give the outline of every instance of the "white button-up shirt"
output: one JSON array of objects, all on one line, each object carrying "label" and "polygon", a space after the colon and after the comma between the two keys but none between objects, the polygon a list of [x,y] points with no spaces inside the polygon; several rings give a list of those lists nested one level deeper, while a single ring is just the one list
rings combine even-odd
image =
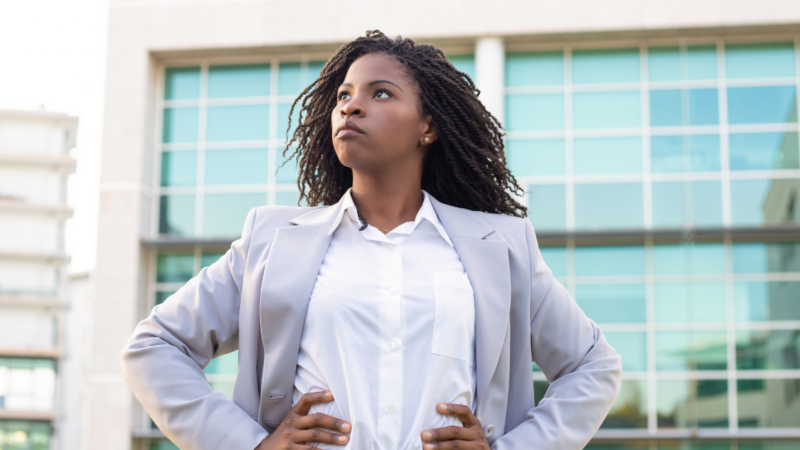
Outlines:
[{"label": "white button-up shirt", "polygon": [[404,223],[385,235],[371,225],[360,231],[362,224],[348,189],[342,200],[342,207],[329,232],[332,237],[311,294],[301,341],[293,394],[294,405],[304,393],[331,390],[335,401],[313,406],[310,413],[321,412],[350,422],[353,427],[348,445],[312,444],[322,449],[381,450],[408,450],[422,448],[420,434],[423,430],[462,424],[456,416],[444,416],[435,409],[439,402],[464,404],[473,409],[476,386],[475,363],[475,312],[472,288],[458,255],[424,191],[424,202],[413,222]]}]

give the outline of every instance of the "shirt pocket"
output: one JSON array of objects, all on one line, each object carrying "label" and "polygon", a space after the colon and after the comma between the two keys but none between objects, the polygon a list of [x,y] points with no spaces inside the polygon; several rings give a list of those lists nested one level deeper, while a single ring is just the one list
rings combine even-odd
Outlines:
[{"label": "shirt pocket", "polygon": [[432,353],[462,360],[474,367],[474,339],[475,319],[474,296],[472,287],[465,273],[457,271],[434,272],[435,315],[432,348]]}]

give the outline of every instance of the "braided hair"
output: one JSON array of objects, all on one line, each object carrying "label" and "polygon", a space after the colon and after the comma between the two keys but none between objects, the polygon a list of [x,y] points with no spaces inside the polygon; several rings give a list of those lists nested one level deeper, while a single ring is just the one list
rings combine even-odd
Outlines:
[{"label": "braided hair", "polygon": [[299,123],[283,152],[284,157],[296,145],[287,160],[298,158],[299,173],[297,181],[302,197],[311,206],[335,204],[352,185],[352,170],[341,163],[334,150],[330,115],[337,102],[337,92],[351,64],[361,56],[377,53],[389,55],[405,66],[416,85],[422,114],[429,114],[438,139],[431,143],[423,163],[422,188],[443,203],[471,210],[525,217],[528,209],[515,200],[511,193],[521,195],[523,191],[507,167],[504,149],[502,126],[478,99],[480,92],[470,77],[456,69],[447,59],[443,51],[430,44],[416,44],[412,39],[399,37],[392,39],[376,30],[341,46],[323,67],[319,77],[297,97],[291,107],[287,132],[291,129],[291,115],[299,104]]}]

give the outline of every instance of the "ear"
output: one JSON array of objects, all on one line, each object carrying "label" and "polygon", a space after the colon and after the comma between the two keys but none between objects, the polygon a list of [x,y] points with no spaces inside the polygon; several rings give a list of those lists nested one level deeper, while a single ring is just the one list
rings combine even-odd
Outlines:
[{"label": "ear", "polygon": [[426,146],[430,145],[434,143],[438,137],[436,133],[435,129],[432,123],[432,118],[430,114],[423,116],[422,127],[422,133],[419,141],[421,146]]}]

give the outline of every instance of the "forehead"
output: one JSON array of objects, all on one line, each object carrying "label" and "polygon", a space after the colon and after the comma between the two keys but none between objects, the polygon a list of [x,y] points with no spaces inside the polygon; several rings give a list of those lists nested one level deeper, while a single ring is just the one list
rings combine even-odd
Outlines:
[{"label": "forehead", "polygon": [[345,77],[344,83],[351,83],[368,82],[378,79],[385,79],[396,83],[402,86],[406,85],[410,85],[411,77],[407,68],[394,57],[383,53],[376,53],[362,56],[355,60],[349,68]]}]

